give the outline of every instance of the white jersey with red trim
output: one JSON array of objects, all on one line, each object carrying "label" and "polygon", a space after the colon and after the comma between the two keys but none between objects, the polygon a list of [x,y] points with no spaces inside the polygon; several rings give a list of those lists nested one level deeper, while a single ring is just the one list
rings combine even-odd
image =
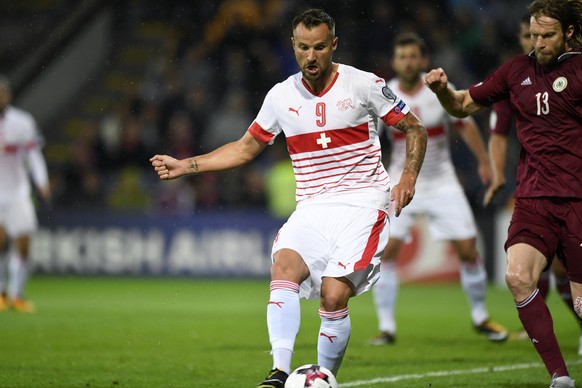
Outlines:
[{"label": "white jersey with red trim", "polygon": [[350,66],[339,64],[337,74],[331,85],[319,95],[314,94],[304,81],[301,72],[276,85],[269,91],[258,114],[249,131],[254,137],[265,143],[271,143],[280,132],[284,132],[296,179],[296,198],[299,206],[309,203],[341,203],[352,204],[384,210],[388,209],[390,179],[381,161],[381,151],[377,128],[381,118],[386,125],[393,125],[403,118],[409,110],[408,106],[386,86],[385,80],[371,73],[362,71]]},{"label": "white jersey with red trim", "polygon": [[[400,88],[398,84],[398,80],[395,78],[388,81],[388,85],[396,94],[400,95],[413,112],[420,120],[426,128],[428,135],[427,148],[422,168],[418,177],[415,188],[415,198],[431,195],[436,192],[462,192],[463,189],[458,180],[452,161],[448,137],[448,133],[452,125],[463,125],[463,120],[450,116],[442,107],[435,94],[423,83],[415,93],[410,94]],[[406,157],[406,137],[402,132],[392,127],[390,131],[392,142],[392,149],[388,171],[392,179],[392,185],[398,184]]]},{"label": "white jersey with red trim", "polygon": [[[5,203],[10,202],[16,199],[27,198],[31,195],[31,187],[30,178],[28,174],[28,169],[35,166],[29,166],[29,162],[26,158],[27,154],[40,149],[41,143],[36,123],[32,115],[25,111],[12,106],[8,106],[5,111],[3,116],[0,115],[0,203]],[[40,167],[46,168],[46,164]]]}]

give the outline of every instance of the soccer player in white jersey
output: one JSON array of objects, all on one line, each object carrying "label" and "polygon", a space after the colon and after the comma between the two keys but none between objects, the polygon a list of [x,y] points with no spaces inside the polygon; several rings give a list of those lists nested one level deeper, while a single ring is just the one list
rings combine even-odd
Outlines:
[{"label": "soccer player in white jersey", "polygon": [[[173,179],[185,175],[233,169],[250,162],[272,142],[279,133],[284,132],[296,179],[297,208],[280,230],[273,244],[270,291],[267,307],[267,323],[274,367],[257,387],[282,388],[290,372],[294,345],[300,324],[300,297],[319,299],[321,324],[317,339],[318,363],[337,374],[349,341],[351,326],[348,308],[348,299],[368,290],[378,280],[380,257],[388,238],[388,206],[392,203],[396,217],[411,200],[415,192],[415,183],[423,161],[427,139],[425,128],[404,102],[387,87],[384,80],[371,73],[331,61],[338,42],[333,18],[320,9],[310,9],[294,18],[292,44],[300,72],[277,84],[269,91],[256,118],[242,138],[204,155],[178,160],[166,155],[156,155],[149,160],[161,179]],[[406,158],[399,184],[390,189],[390,179],[382,164],[377,128],[379,120],[402,131],[408,140]]]},{"label": "soccer player in white jersey", "polygon": [[[452,162],[448,137],[450,128],[454,127],[477,159],[479,177],[484,184],[489,183],[492,174],[486,148],[473,118],[459,120],[447,114],[434,94],[423,82],[424,71],[428,63],[427,49],[422,39],[416,33],[402,33],[396,37],[394,45],[393,66],[396,77],[388,81],[389,88],[402,97],[410,108],[421,120],[428,132],[428,142],[424,165],[417,182],[415,198],[399,217],[391,221],[390,239],[382,257],[380,280],[374,286],[374,297],[379,323],[379,334],[369,342],[374,345],[392,344],[396,337],[395,308],[399,284],[397,273],[397,254],[402,243],[408,238],[416,217],[426,215],[431,233],[435,239],[451,241],[460,261],[460,275],[462,287],[467,296],[473,325],[477,331],[493,341],[504,341],[508,334],[505,328],[490,320],[485,303],[487,275],[476,248],[477,229],[470,205],[458,179]],[[393,183],[398,182],[406,156],[406,143],[402,133],[391,128],[390,132],[393,146],[390,159],[389,174]]]},{"label": "soccer player in white jersey", "polygon": [[28,256],[31,237],[37,226],[37,218],[31,195],[30,173],[39,193],[46,202],[51,198],[46,163],[41,150],[41,141],[35,120],[30,113],[11,105],[11,93],[8,80],[0,75],[0,293],[0,312],[10,308],[19,312],[34,312],[34,305],[23,296],[28,274]]}]

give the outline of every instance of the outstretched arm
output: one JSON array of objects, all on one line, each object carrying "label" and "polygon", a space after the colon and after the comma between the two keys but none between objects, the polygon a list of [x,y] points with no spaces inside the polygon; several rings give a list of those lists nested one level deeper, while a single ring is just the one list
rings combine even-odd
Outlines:
[{"label": "outstretched arm", "polygon": [[453,116],[462,118],[473,114],[484,108],[472,100],[468,90],[453,90],[448,84],[448,76],[441,67],[437,69],[434,69],[427,73],[425,80],[426,85],[435,93],[439,101],[445,110]]},{"label": "outstretched arm", "polygon": [[418,118],[414,113],[410,112],[401,120],[392,126],[406,134],[406,159],[399,183],[394,186],[391,193],[391,199],[394,203],[395,215],[399,216],[402,209],[410,203],[415,193],[415,186],[417,178],[424,160],[427,144],[427,131]]},{"label": "outstretched arm", "polygon": [[234,142],[228,143],[209,153],[194,157],[179,160],[167,155],[156,155],[150,158],[150,162],[161,179],[166,180],[178,178],[185,175],[197,174],[230,170],[240,167],[248,163],[252,160],[268,146],[255,138],[247,131],[242,138]]},{"label": "outstretched arm", "polygon": [[463,140],[467,145],[475,157],[478,163],[478,174],[483,185],[487,185],[491,183],[492,179],[492,172],[487,151],[484,144],[483,138],[475,121],[473,118],[466,119],[458,131]]}]

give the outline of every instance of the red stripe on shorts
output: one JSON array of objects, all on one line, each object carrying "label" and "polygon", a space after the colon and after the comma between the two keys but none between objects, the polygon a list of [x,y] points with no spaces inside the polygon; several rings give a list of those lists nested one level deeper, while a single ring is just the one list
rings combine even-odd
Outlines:
[{"label": "red stripe on shorts", "polygon": [[366,247],[363,254],[361,259],[354,265],[354,270],[358,270],[365,269],[370,263],[373,257],[377,250],[381,232],[383,228],[385,221],[386,217],[386,213],[382,211],[378,211],[378,216],[367,242]]}]

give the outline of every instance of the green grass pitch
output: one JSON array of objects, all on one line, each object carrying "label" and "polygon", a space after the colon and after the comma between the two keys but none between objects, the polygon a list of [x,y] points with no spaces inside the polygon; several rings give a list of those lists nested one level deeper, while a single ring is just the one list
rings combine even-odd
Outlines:
[{"label": "green grass pitch", "polygon": [[[20,314],[10,311],[0,312],[0,387],[228,387],[254,387],[272,366],[266,326],[267,280],[231,280],[59,277],[32,277],[28,287],[28,296],[37,304],[37,314]],[[371,292],[351,300],[350,307],[352,329],[351,340],[338,378],[341,387],[508,387],[531,388],[548,386],[550,379],[529,341],[510,341],[500,344],[491,343],[472,331],[467,304],[459,284],[435,284],[431,285],[402,285],[398,299],[397,314],[399,329],[396,345],[374,348],[366,343],[378,330]],[[554,316],[555,329],[572,376],[582,381],[582,358],[577,355],[580,328],[552,289],[548,304]],[[316,362],[316,344],[319,322],[317,301],[302,301],[302,325],[296,344],[293,366]],[[520,326],[510,293],[504,288],[490,288],[487,302],[492,318],[517,331]]]}]

